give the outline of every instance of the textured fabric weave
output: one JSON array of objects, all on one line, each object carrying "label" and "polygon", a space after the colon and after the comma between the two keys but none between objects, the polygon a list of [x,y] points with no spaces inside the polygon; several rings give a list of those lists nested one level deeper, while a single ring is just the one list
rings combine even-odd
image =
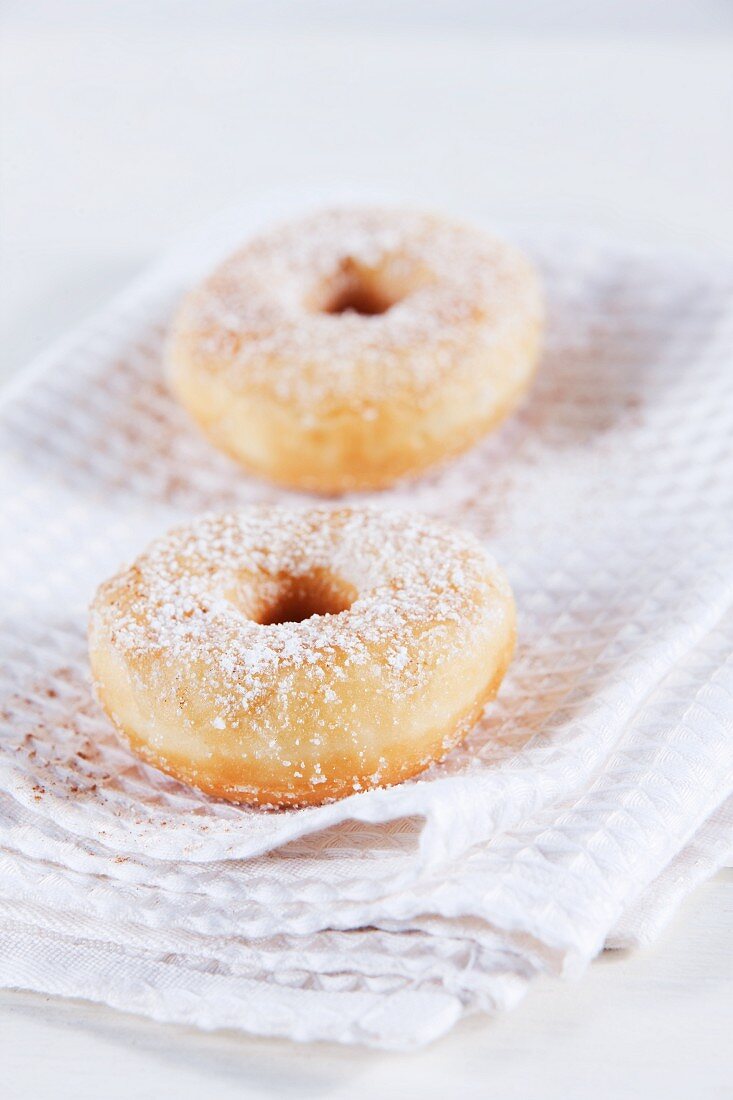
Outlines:
[{"label": "textured fabric weave", "polygon": [[234,215],[176,254],[51,352],[6,396],[0,414],[0,984],[94,999],[162,1019],[269,1034],[405,1048],[435,1039],[464,1013],[509,1007],[539,972],[576,972],[602,948],[649,942],[687,891],[730,855],[733,807],[733,273],[564,232],[526,234],[523,242],[540,266],[548,293],[548,346],[533,392],[521,412],[470,454],[425,479],[366,499],[430,512],[474,531],[503,564],[515,589],[520,614],[518,652],[500,696],[464,746],[418,781],[320,808],[271,814],[214,802],[142,765],[118,742],[91,695],[85,644],[86,607],[97,583],[169,526],[193,514],[261,501],[307,501],[251,479],[206,444],[166,393],[160,367],[166,324],[179,293],[255,225],[252,211]]}]

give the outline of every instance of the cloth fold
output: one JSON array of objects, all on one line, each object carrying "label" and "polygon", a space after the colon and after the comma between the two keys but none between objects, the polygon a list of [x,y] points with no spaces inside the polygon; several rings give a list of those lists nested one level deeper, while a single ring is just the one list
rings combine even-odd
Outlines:
[{"label": "cloth fold", "polygon": [[433,1040],[467,1012],[494,1012],[516,1003],[538,973],[577,974],[600,949],[649,943],[688,891],[731,857],[733,820],[733,272],[564,231],[524,233],[524,243],[540,264],[548,294],[548,348],[533,392],[520,414],[468,455],[418,482],[368,498],[376,503],[421,509],[472,529],[501,561],[513,582],[520,614],[518,652],[500,697],[460,749],[416,781],[320,808],[272,814],[213,801],[140,764],[117,740],[92,698],[84,648],[85,608],[96,584],[159,532],[194,513],[262,501],[304,503],[304,498],[253,481],[203,443],[168,396],[160,378],[166,321],[180,291],[257,224],[256,211],[236,212],[163,263],[44,358],[0,408],[0,984],[99,1001],[166,1020],[309,1040],[326,1039],[403,1049]]}]

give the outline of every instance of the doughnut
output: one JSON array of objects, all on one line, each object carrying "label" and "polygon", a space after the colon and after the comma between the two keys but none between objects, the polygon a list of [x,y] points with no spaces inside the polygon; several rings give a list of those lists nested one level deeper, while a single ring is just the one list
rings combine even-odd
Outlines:
[{"label": "doughnut", "polygon": [[288,487],[326,493],[382,488],[464,451],[514,409],[527,388],[537,363],[542,314],[539,284],[530,263],[518,252],[481,231],[428,214],[377,208],[322,212],[258,237],[230,258],[184,300],[174,320],[167,348],[167,371],[171,389],[212,442],[250,470]]},{"label": "doughnut", "polygon": [[513,651],[515,628],[513,597],[504,575],[472,536],[414,514],[367,509],[290,509],[264,507],[204,517],[158,540],[130,566],[100,586],[91,607],[89,633],[91,665],[98,698],[115,725],[143,761],[210,795],[270,808],[320,804],[372,788],[399,783],[443,758],[466,734],[497,690]]}]

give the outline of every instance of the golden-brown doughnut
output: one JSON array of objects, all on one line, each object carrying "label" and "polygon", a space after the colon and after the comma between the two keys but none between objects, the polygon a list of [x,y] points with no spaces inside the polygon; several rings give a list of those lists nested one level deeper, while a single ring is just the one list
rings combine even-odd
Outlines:
[{"label": "golden-brown doughnut", "polygon": [[470,446],[515,407],[528,386],[537,361],[542,311],[538,282],[528,261],[518,252],[481,231],[426,214],[388,209],[330,210],[260,236],[235,254],[186,298],[173,325],[168,351],[168,373],[172,389],[212,442],[252,470],[287,486],[327,492],[384,487],[403,475],[412,475]]},{"label": "golden-brown doughnut", "polygon": [[503,574],[472,536],[410,513],[320,508],[304,511],[260,508],[201,519],[158,540],[134,564],[100,586],[90,612],[90,655],[97,691],[104,708],[143,760],[202,790],[235,801],[282,806],[322,803],[373,787],[394,784],[420,772],[460,741],[496,692],[512,654],[515,626],[513,598]]}]

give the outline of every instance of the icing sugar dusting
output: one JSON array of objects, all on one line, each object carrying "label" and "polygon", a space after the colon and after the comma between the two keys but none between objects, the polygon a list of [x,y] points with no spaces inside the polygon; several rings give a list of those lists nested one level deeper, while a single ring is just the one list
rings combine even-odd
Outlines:
[{"label": "icing sugar dusting", "polygon": [[[511,595],[501,573],[474,537],[413,514],[349,508],[297,511],[265,507],[204,517],[154,543],[134,564],[101,586],[91,608],[91,653],[102,697],[143,758],[195,784],[238,799],[296,804],[313,792],[319,801],[341,795],[356,782],[365,788],[411,775],[451,748],[464,731],[467,708],[478,706],[497,666],[493,652],[512,636]],[[446,711],[445,684],[454,681],[470,652],[485,655],[484,665],[458,681],[455,698]],[[415,715],[415,728],[405,739],[404,728]]]},{"label": "icing sugar dusting", "polygon": [[[419,656],[455,638],[455,623],[470,625],[476,617],[477,594],[493,584],[504,594],[507,586],[496,566],[472,536],[410,513],[324,508],[299,511],[266,507],[206,517],[159,540],[129,568],[102,586],[92,607],[92,622],[107,632],[114,646],[132,662],[160,662],[167,667],[196,668],[204,696],[217,706],[216,728],[222,728],[276,690],[285,701],[291,692],[314,692],[327,701],[336,700],[335,686],[345,667],[379,663],[386,689],[396,694],[419,690],[429,673]],[[302,604],[304,594],[311,600],[301,621],[270,621],[273,607],[292,605],[294,591]],[[336,613],[318,608],[332,606],[336,597],[345,607]]]},{"label": "icing sugar dusting", "polygon": [[[170,353],[191,355],[199,366],[225,373],[231,386],[243,393],[253,389],[311,412],[346,403],[359,405],[365,417],[374,416],[373,405],[407,391],[415,402],[429,402],[437,383],[452,371],[460,371],[475,349],[497,341],[506,327],[531,323],[541,310],[536,282],[525,259],[508,246],[475,229],[421,212],[368,209],[327,211],[283,227],[252,241],[220,266],[201,287],[188,296],[175,324]],[[328,306],[350,290],[380,300],[380,306],[366,315],[353,308],[333,313]]]}]

